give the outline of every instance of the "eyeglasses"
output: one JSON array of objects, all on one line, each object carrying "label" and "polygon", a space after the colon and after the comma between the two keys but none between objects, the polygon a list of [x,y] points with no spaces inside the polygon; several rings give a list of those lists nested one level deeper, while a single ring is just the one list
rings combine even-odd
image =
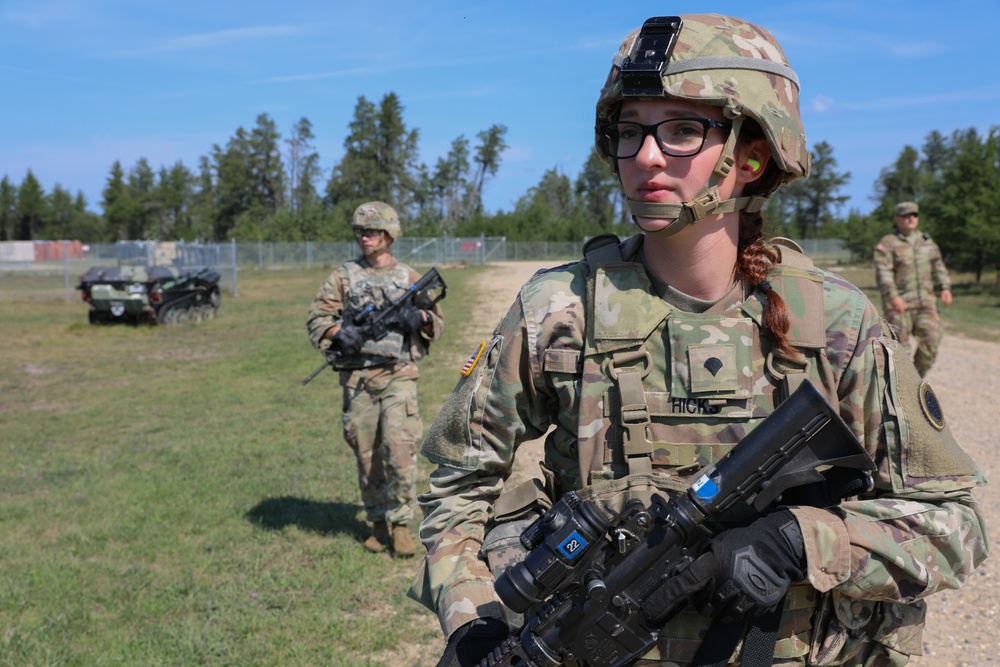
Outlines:
[{"label": "eyeglasses", "polygon": [[919,217],[919,213],[905,213],[907,214],[902,214],[898,217],[900,217],[904,219],[911,218],[915,218]]},{"label": "eyeglasses", "polygon": [[619,121],[600,124],[598,129],[604,139],[605,149],[610,156],[619,159],[631,158],[637,155],[647,136],[654,136],[661,151],[668,156],[677,157],[688,157],[698,154],[702,149],[709,129],[729,129],[732,124],[717,121],[712,119],[691,117],[693,118],[674,118],[650,125],[629,121]]},{"label": "eyeglasses", "polygon": [[383,233],[384,230],[370,229],[361,229],[355,228],[354,232],[358,239],[363,238],[373,238],[380,237]]}]

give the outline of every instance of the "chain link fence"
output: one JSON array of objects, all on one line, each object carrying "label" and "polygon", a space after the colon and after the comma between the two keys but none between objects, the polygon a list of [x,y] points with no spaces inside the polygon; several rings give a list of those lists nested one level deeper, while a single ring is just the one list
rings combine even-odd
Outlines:
[{"label": "chain link fence", "polygon": [[[225,243],[201,243],[137,241],[84,245],[82,253],[71,253],[62,246],[57,250],[63,257],[54,257],[51,247],[45,252],[35,252],[34,258],[15,257],[3,252],[4,243],[0,243],[0,301],[74,299],[79,277],[91,267],[136,264],[194,269],[212,267],[223,275],[219,285],[235,296],[239,293],[238,270],[261,270],[326,267],[331,269],[359,255],[355,241],[335,242],[250,242],[233,240]],[[583,242],[512,242],[503,237],[437,237],[413,238],[404,236],[393,243],[393,253],[404,262],[417,266],[477,265],[508,261],[568,262],[582,257]],[[812,239],[798,242],[809,256],[821,266],[850,262],[850,254],[841,240],[835,239]]]}]

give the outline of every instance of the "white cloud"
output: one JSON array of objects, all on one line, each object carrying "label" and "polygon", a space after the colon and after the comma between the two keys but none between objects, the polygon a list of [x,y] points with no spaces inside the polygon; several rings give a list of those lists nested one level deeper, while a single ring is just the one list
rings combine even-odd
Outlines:
[{"label": "white cloud", "polygon": [[892,56],[903,59],[918,59],[933,56],[944,52],[945,48],[942,44],[934,42],[916,42],[912,43],[894,43],[886,47],[888,53]]},{"label": "white cloud", "polygon": [[853,111],[874,111],[922,106],[981,101],[1000,97],[1000,85],[987,86],[963,90],[945,91],[905,97],[898,97],[867,100],[838,104],[838,108]]},{"label": "white cloud", "polygon": [[59,0],[54,2],[30,2],[6,7],[0,14],[0,21],[13,24],[37,28],[57,23],[65,23],[77,18],[86,8],[83,4],[72,0]]},{"label": "white cloud", "polygon": [[826,113],[832,110],[837,105],[834,99],[825,95],[817,95],[812,98],[810,105],[812,110],[817,113]]},{"label": "white cloud", "polygon": [[130,56],[172,52],[215,49],[232,45],[241,42],[250,42],[299,36],[313,30],[313,26],[299,25],[279,25],[275,26],[260,26],[230,29],[198,34],[187,35],[151,41],[142,48],[118,51],[116,55]]}]

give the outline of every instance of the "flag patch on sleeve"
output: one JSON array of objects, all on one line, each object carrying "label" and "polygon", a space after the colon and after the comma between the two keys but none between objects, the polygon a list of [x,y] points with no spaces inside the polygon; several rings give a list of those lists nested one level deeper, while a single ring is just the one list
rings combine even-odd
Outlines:
[{"label": "flag patch on sleeve", "polygon": [[472,372],[478,363],[487,345],[485,341],[479,343],[478,347],[465,363],[460,371],[461,375],[468,377]]}]

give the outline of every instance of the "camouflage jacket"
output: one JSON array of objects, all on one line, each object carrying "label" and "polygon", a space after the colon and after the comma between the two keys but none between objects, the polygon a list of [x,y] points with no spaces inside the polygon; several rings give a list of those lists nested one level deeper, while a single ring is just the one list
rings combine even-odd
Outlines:
[{"label": "camouflage jacket", "polygon": [[874,253],[877,284],[881,294],[884,308],[888,308],[891,300],[898,296],[903,298],[908,307],[935,305],[936,290],[951,290],[950,278],[937,245],[928,234],[916,231],[907,236],[898,232],[886,235],[877,244]]},{"label": "camouflage jacket", "polygon": [[[327,351],[331,341],[322,337],[327,330],[343,321],[345,311],[359,312],[370,304],[379,310],[387,303],[400,297],[420,278],[420,274],[407,265],[394,259],[388,267],[374,268],[361,256],[337,268],[327,279],[313,301],[308,314],[307,327],[310,340],[318,350]],[[418,370],[415,362],[427,354],[431,342],[440,338],[443,330],[443,320],[439,303],[429,310],[434,327],[431,333],[421,330],[418,335],[407,335],[393,330],[380,341],[366,341],[359,354],[338,364],[337,368],[355,374],[362,372],[373,373],[389,370],[401,377],[418,378]]]},{"label": "camouflage jacket", "polygon": [[[624,475],[615,451],[621,444],[606,378],[598,370],[619,344],[642,337],[651,367],[641,382],[652,415],[653,466],[679,471],[716,460],[773,410],[782,385],[780,374],[796,370],[775,357],[760,329],[764,297],[740,284],[705,313],[683,313],[655,295],[640,263],[600,266],[592,278],[585,260],[537,274],[524,288],[444,407],[426,437],[422,452],[439,466],[420,500],[425,516],[420,536],[428,552],[409,595],[437,612],[446,636],[476,616],[504,617],[490,571],[478,555],[497,498],[511,469],[518,444],[546,433],[545,460],[553,496],[603,478]],[[844,635],[873,620],[879,602],[901,604],[878,611],[881,639],[907,653],[918,653],[922,604],[908,605],[940,589],[960,587],[987,552],[985,532],[970,489],[984,481],[976,465],[954,444],[954,456],[928,454],[940,432],[917,423],[924,417],[903,412],[904,379],[911,383],[917,374],[864,294],[837,276],[819,270],[779,265],[768,279],[793,311],[791,340],[807,361],[799,367],[832,401],[879,466],[872,497],[844,503],[833,512],[806,507],[793,509],[803,531],[808,562],[807,609],[783,618],[777,655],[788,658],[847,650],[843,640],[812,636],[821,593],[826,606],[855,614],[852,620],[823,621]],[[690,659],[707,622],[701,618],[702,627],[684,627],[673,634],[692,638],[660,649],[659,655],[680,664]],[[715,375],[703,373],[697,361],[707,353],[727,360],[732,370]],[[625,257],[636,257],[641,237],[633,237],[622,246]],[[713,396],[711,401],[699,402],[694,394]],[[679,623],[694,624],[691,613]]]}]

